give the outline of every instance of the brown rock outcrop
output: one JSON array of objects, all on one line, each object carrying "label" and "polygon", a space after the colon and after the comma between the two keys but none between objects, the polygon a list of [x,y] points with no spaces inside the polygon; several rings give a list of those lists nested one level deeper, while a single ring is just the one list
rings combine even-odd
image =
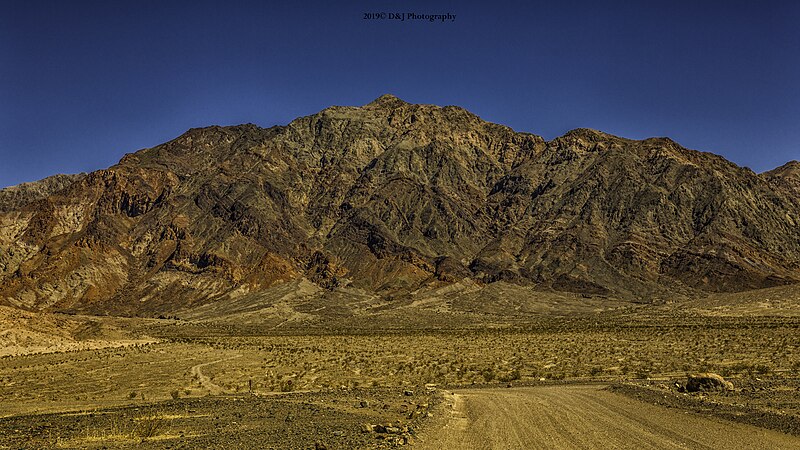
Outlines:
[{"label": "brown rock outcrop", "polygon": [[687,379],[686,390],[688,392],[719,391],[733,390],[733,384],[717,374],[713,373],[699,373],[697,374],[689,375]]}]

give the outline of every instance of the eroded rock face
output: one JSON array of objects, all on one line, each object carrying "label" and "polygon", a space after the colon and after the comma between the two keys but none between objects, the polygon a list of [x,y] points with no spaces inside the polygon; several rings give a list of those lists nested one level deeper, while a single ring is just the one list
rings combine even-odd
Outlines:
[{"label": "eroded rock face", "polygon": [[3,303],[35,309],[66,310],[148,315],[230,298],[233,292],[256,292],[303,276],[327,290],[345,286],[391,295],[434,283],[452,283],[468,278],[485,283],[504,281],[579,293],[649,301],[706,291],[734,291],[795,282],[800,278],[800,205],[795,185],[796,171],[792,165],[759,175],[712,154],[689,150],[664,137],[635,141],[580,128],[552,141],[484,121],[462,108],[409,104],[390,95],[361,107],[332,107],[282,126],[265,129],[252,125],[192,129],[171,142],[125,156],[118,164],[19,200],[0,194],[0,298]]}]

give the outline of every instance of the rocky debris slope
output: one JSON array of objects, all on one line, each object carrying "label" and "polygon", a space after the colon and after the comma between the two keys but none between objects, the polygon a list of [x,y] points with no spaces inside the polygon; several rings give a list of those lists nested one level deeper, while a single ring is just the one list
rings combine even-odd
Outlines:
[{"label": "rocky debris slope", "polygon": [[387,94],[362,107],[333,107],[267,130],[253,125],[193,129],[166,144],[127,155],[115,166],[89,174],[51,194],[27,203],[5,202],[0,211],[0,300],[23,308],[150,315],[247,297],[256,302],[260,293],[291,280],[306,279],[324,290],[347,289],[378,294],[386,298],[469,279],[481,284],[500,281],[574,293],[650,302],[711,291],[736,291],[793,283],[800,279],[800,205],[786,170],[758,175],[713,154],[686,149],[665,137],[634,141],[587,129],[576,129],[552,141],[487,122],[459,107],[409,104]]}]

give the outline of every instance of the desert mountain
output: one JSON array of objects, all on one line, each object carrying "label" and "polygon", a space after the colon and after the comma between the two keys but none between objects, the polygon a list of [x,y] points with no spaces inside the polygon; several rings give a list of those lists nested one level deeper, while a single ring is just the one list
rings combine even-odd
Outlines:
[{"label": "desert mountain", "polygon": [[303,281],[312,290],[349,290],[388,298],[466,280],[478,286],[500,282],[537,289],[643,301],[692,296],[706,292],[739,291],[800,281],[800,206],[796,163],[759,175],[713,154],[686,149],[666,138],[631,140],[588,129],[577,129],[551,141],[486,121],[459,107],[410,104],[387,94],[362,107],[333,107],[267,130],[253,125],[193,129],[165,144],[124,156],[117,165],[47,187],[23,198],[0,190],[0,302],[34,310],[140,313],[162,313],[259,295],[285,283]]}]

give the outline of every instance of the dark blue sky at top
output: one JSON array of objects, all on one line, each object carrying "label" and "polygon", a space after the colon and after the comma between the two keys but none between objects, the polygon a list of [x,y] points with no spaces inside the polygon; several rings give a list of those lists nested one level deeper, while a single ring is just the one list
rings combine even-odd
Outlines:
[{"label": "dark blue sky at top", "polygon": [[[123,154],[162,143],[193,127],[251,122],[268,128],[333,105],[362,105],[387,92],[410,102],[463,106],[483,118],[552,139],[575,127],[588,127],[631,138],[667,136],[690,148],[714,152],[760,173],[800,156],[800,2],[790,1],[620,1],[464,2],[427,1],[181,2],[159,1],[0,1],[0,187],[38,179],[52,174],[91,171],[115,164]],[[456,14],[455,23],[362,19],[366,11]]]}]

